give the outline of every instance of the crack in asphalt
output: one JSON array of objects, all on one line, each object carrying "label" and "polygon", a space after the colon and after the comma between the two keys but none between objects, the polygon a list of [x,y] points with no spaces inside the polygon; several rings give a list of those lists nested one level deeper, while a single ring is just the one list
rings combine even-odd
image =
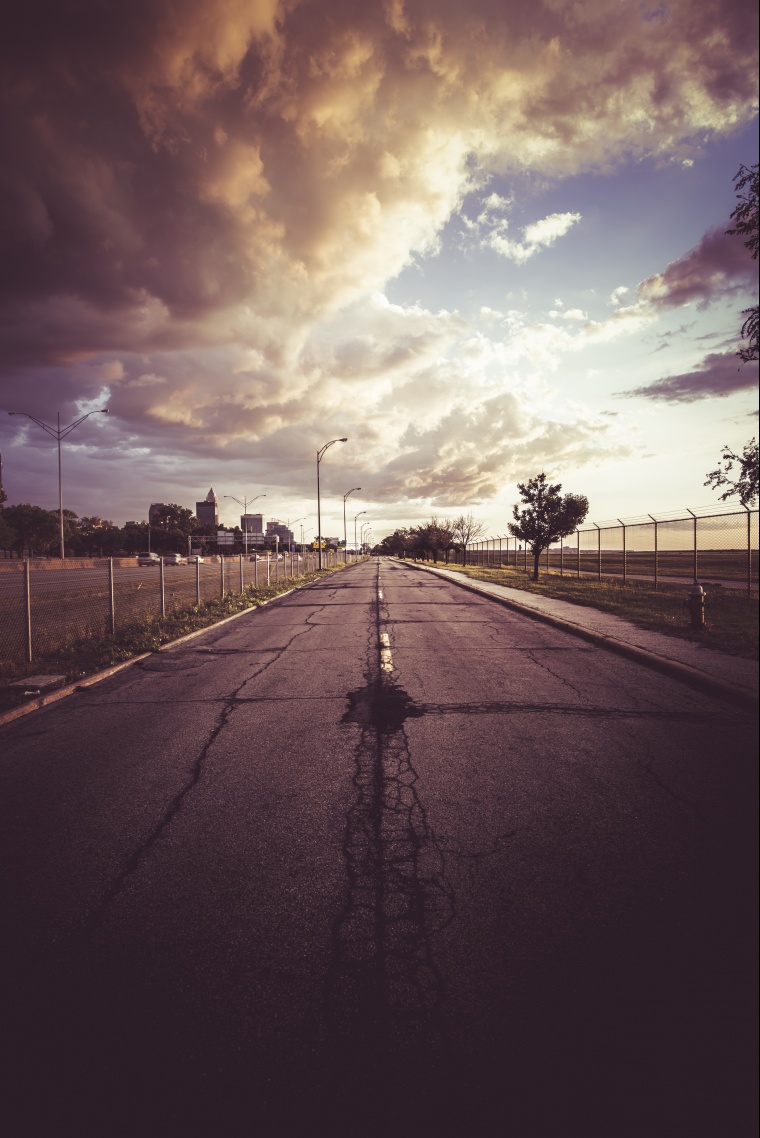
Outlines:
[{"label": "crack in asphalt", "polygon": [[683,712],[654,709],[636,709],[583,706],[576,704],[562,704],[534,703],[515,701],[483,701],[474,703],[421,703],[413,705],[421,714],[453,715],[530,714],[550,714],[585,718],[618,719],[652,719],[688,723],[698,722],[709,723],[733,723],[743,719],[749,721],[750,717],[741,713],[721,712]]},{"label": "crack in asphalt", "polygon": [[670,786],[664,781],[657,771],[653,769],[654,759],[647,762],[637,760],[638,767],[662,790],[670,797],[690,809],[696,816],[704,826],[709,827],[709,821],[697,804],[691,800],[679,794]]},{"label": "crack in asphalt", "polygon": [[444,856],[422,803],[404,724],[406,720],[424,713],[380,666],[380,613],[378,564],[367,648],[366,686],[348,694],[344,723],[361,729],[354,755],[353,800],[345,816],[343,847],[347,878],[345,902],[333,921],[331,956],[326,979],[326,1005],[330,1048],[347,1068],[358,1072],[366,1083],[367,1071],[386,1092],[397,1048],[408,1043],[435,1044],[443,1039],[442,1007],[445,1000],[444,980],[433,953],[433,937],[456,918],[454,890],[447,877]]},{"label": "crack in asphalt", "polygon": [[583,698],[583,694],[581,690],[574,685],[570,680],[556,672],[545,661],[536,659],[532,650],[526,649],[525,653],[528,659],[535,663],[563,685],[567,687],[576,694],[579,698]]},{"label": "crack in asphalt", "polygon": [[[209,752],[226,726],[233,711],[243,701],[238,699],[238,694],[252,679],[256,679],[277,662],[297,637],[304,634],[304,628],[299,628],[287,644],[283,645],[263,667],[253,675],[248,675],[225,699],[216,722],[191,767],[186,781],[172,798],[151,830],[128,858],[122,869],[105,891],[100,900],[85,916],[78,930],[70,939],[74,940],[87,934],[100,920],[123,889],[127,881],[138,869],[142,860],[163,834],[179,812],[185,800],[199,782]],[[191,703],[208,701],[187,701]]]}]

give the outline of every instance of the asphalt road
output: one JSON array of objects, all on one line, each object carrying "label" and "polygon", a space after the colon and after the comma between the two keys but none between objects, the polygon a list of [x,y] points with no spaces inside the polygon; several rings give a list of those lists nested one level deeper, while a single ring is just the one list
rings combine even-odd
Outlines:
[{"label": "asphalt road", "polygon": [[0,818],[7,961],[2,971],[6,1056],[0,1126],[7,1135],[148,1136],[435,1135],[732,1136],[754,1135],[754,835],[756,740],[751,718],[671,680],[424,573],[390,562],[369,562],[334,575],[0,730]]}]

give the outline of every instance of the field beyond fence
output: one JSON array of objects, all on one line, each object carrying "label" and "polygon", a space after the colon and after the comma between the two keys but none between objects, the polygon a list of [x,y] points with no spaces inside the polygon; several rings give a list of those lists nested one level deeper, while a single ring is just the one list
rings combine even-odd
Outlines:
[{"label": "field beyond fence", "polygon": [[[749,596],[758,595],[758,510],[727,510],[720,513],[689,509],[678,514],[652,515],[582,526],[570,537],[551,545],[541,556],[541,571],[559,575],[603,579],[612,578],[623,582],[649,581],[657,588],[659,584],[699,582],[722,588],[743,591]],[[494,568],[502,566],[528,571],[532,566],[532,558],[526,546],[516,538],[504,535],[473,542],[457,560],[471,566]]]},{"label": "field beyond fence", "polygon": [[[11,561],[0,562],[0,675],[23,676],[39,661],[88,641],[117,636],[142,624],[164,620],[204,605],[253,590],[279,590],[283,584],[294,583],[318,571],[318,553],[309,552],[301,555],[286,553],[271,559],[253,560],[242,556],[218,557],[203,563],[168,565],[164,561],[140,568],[136,558]],[[334,553],[324,552],[324,568],[335,568],[342,564]]]}]

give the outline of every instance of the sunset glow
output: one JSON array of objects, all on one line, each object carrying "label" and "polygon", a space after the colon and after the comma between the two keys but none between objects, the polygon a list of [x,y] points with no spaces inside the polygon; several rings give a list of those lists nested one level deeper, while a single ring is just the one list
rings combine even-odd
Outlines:
[{"label": "sunset glow", "polygon": [[[606,1],[400,0],[360,4],[347,0],[146,0],[128,5],[59,2],[20,8],[3,46],[4,126],[1,407],[63,422],[107,404],[109,416],[92,416],[65,447],[66,506],[122,522],[145,517],[153,500],[192,507],[212,483],[221,496],[266,493],[271,516],[315,515],[314,457],[327,439],[349,437],[323,464],[323,530],[342,532],[342,494],[357,484],[376,539],[397,525],[471,509],[494,532],[504,532],[516,482],[543,470],[589,499],[596,520],[718,501],[702,484],[725,442],[738,449],[755,431],[757,365],[737,360],[742,309],[754,302],[756,266],[737,237],[726,236],[738,166],[756,162],[757,14],[746,0],[673,0],[661,5]],[[1,415],[0,446],[8,501],[57,505],[56,447],[30,421]],[[225,498],[225,522],[239,520]]]}]

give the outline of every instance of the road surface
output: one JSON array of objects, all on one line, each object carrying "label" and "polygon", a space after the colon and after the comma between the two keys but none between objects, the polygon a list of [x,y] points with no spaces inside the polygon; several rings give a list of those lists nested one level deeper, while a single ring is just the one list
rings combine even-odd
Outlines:
[{"label": "road surface", "polygon": [[7,1135],[149,1136],[452,1135],[708,1136],[749,1134],[752,1126],[755,732],[749,715],[409,566],[376,560],[341,572],[0,730],[0,841],[5,872],[0,902],[8,929],[3,1028],[8,1049],[0,1123]]}]

